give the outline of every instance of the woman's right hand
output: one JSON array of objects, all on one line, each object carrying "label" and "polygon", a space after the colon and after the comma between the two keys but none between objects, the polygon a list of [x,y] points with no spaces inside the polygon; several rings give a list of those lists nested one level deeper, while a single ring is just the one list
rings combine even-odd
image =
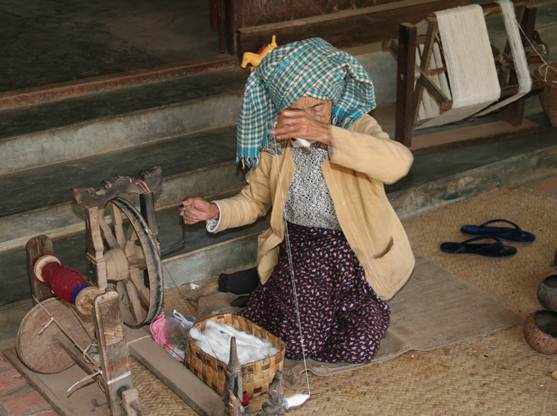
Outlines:
[{"label": "woman's right hand", "polygon": [[218,219],[219,215],[219,210],[217,205],[206,200],[200,197],[186,197],[180,206],[180,214],[183,218],[184,224],[194,224],[202,221],[206,221],[212,219]]}]

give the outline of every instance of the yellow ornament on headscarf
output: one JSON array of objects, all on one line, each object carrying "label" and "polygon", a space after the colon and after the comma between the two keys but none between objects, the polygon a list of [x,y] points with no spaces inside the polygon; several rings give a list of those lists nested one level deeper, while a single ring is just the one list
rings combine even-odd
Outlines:
[{"label": "yellow ornament on headscarf", "polygon": [[249,71],[251,72],[258,66],[262,59],[278,46],[276,42],[276,36],[273,34],[271,43],[265,46],[259,53],[249,52],[245,52],[243,55],[241,66],[244,70],[249,66]]}]

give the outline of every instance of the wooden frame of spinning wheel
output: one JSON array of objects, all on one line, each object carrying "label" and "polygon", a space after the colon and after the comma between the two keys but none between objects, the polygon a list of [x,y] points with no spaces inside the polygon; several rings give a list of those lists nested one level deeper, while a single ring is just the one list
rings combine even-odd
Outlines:
[{"label": "wooden frame of spinning wheel", "polygon": [[[452,108],[452,101],[435,84],[431,77],[446,71],[445,67],[429,69],[438,30],[436,17],[432,15],[426,18],[428,32],[424,35],[418,35],[418,24],[400,24],[398,42],[391,41],[384,45],[389,48],[398,61],[395,138],[413,150],[419,150],[467,140],[472,140],[509,134],[526,129],[540,128],[537,124],[524,120],[524,102],[525,96],[510,104],[498,115],[497,119],[449,130],[415,134],[414,129],[416,124],[418,109],[423,99],[423,95],[426,90],[439,106],[441,114]],[[534,34],[536,15],[536,9],[528,6],[536,2],[529,0],[516,0],[514,3],[520,24],[527,36],[532,38]],[[501,99],[512,96],[518,91],[517,78],[514,69],[510,69],[509,84],[502,87]],[[486,16],[501,13],[498,3],[486,3],[481,5]],[[543,86],[535,79],[530,94],[539,92]],[[419,56],[421,65],[417,66],[417,46],[423,43],[423,49]],[[508,41],[504,53],[508,55],[510,47]]]},{"label": "wooden frame of spinning wheel", "polygon": [[[95,291],[95,297],[90,299],[91,304],[90,315],[81,315],[76,307],[54,297],[48,286],[37,278],[33,266],[36,260],[46,255],[55,255],[52,240],[43,235],[30,239],[26,245],[28,272],[34,302],[39,302],[27,314],[21,322],[17,337],[15,351],[10,351],[9,356],[12,362],[44,396],[61,415],[68,416],[76,414],[76,405],[80,410],[79,414],[88,414],[106,408],[111,416],[138,416],[142,414],[138,393],[133,386],[128,359],[128,349],[121,318],[118,294],[112,290],[103,292]],[[71,372],[75,363],[82,370],[71,374],[86,374],[88,378],[96,378],[102,394],[106,397],[106,404],[100,399],[101,404],[92,410],[86,406],[72,404],[67,392],[67,371]],[[98,360],[90,357],[86,344],[94,340],[98,349]],[[99,400],[99,394],[90,391],[84,395],[90,394],[95,400]],[[47,380],[45,375],[52,377]],[[49,359],[43,360],[46,355]]]},{"label": "wooden frame of spinning wheel", "polygon": [[[106,290],[109,284],[113,284],[120,297],[123,319],[128,326],[136,327],[147,323],[157,315],[162,305],[162,272],[160,256],[160,247],[157,239],[158,231],[154,211],[154,202],[161,189],[162,177],[160,168],[156,167],[143,173],[142,178],[137,180],[127,177],[118,177],[108,181],[101,188],[73,189],[74,201],[85,210],[87,249],[86,255],[92,267],[96,286],[102,290]],[[140,214],[128,200],[139,198],[141,209]],[[108,208],[113,221],[106,222],[105,213]]]},{"label": "wooden frame of spinning wheel", "polygon": [[[162,305],[162,291],[163,287],[160,254],[154,210],[155,197],[160,194],[162,178],[160,167],[156,167],[140,175],[140,179],[118,177],[106,182],[101,188],[73,189],[74,201],[85,210],[87,245],[86,253],[94,272],[93,284],[97,286],[83,302],[92,304],[90,308],[82,309],[77,299],[75,306],[54,298],[48,286],[36,277],[34,266],[37,260],[46,255],[54,255],[53,242],[46,236],[39,236],[29,240],[26,246],[28,272],[34,301],[39,302],[23,319],[18,332],[14,362],[19,364],[28,378],[62,415],[76,414],[68,403],[67,392],[61,397],[56,387],[51,388],[41,379],[42,373],[47,373],[56,379],[64,379],[63,373],[76,363],[87,374],[86,378],[97,379],[106,400],[111,416],[136,416],[141,414],[138,392],[133,386],[128,359],[128,347],[124,334],[121,294],[111,288],[108,283],[115,280],[119,283],[125,280],[127,285],[134,285],[136,306],[142,296],[149,309],[132,323],[138,326],[156,315]],[[124,196],[139,197],[141,208],[141,214],[134,207]],[[150,289],[147,295],[141,270],[147,270],[150,281]],[[111,225],[105,220],[104,210],[109,203],[112,215]],[[98,358],[92,358],[87,352],[90,346],[97,344]],[[127,234],[124,229],[125,216],[129,222]],[[65,385],[58,380],[52,383],[56,386]],[[135,243],[137,239],[141,245],[141,252]],[[143,293],[136,293],[135,289],[143,289]],[[41,336],[43,342],[34,342]],[[51,358],[46,361],[42,358],[47,355]],[[105,251],[105,241],[110,250]],[[51,354],[45,352],[49,347]],[[94,327],[94,339],[91,333]]]}]

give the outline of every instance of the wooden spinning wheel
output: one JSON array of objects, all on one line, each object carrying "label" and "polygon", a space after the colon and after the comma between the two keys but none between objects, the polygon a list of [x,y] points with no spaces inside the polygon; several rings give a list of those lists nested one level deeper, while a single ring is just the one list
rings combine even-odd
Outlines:
[{"label": "wooden spinning wheel", "polygon": [[159,314],[162,306],[162,268],[157,241],[153,237],[148,226],[140,213],[133,205],[123,198],[117,197],[108,202],[106,209],[110,214],[112,220],[109,224],[103,216],[99,216],[99,223],[105,246],[104,258],[106,263],[106,269],[108,285],[113,285],[119,295],[122,318],[125,323],[130,326],[139,326],[150,321]]},{"label": "wooden spinning wheel", "polygon": [[[128,326],[138,327],[148,323],[161,312],[163,301],[163,278],[159,244],[157,238],[158,231],[154,217],[154,202],[155,188],[160,189],[160,169],[156,168],[142,175],[144,179],[134,179],[127,177],[119,177],[107,182],[100,189],[74,189],[74,200],[86,210],[87,245],[87,257],[95,273],[97,280],[96,284],[101,290],[114,288],[119,294],[121,317]],[[139,198],[140,211],[130,201]]]}]

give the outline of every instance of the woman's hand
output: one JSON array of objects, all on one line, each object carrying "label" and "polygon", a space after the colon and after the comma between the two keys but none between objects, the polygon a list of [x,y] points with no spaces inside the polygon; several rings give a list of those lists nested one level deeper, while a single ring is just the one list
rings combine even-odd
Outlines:
[{"label": "woman's hand", "polygon": [[212,219],[217,219],[219,215],[219,211],[217,205],[213,203],[211,203],[200,197],[189,197],[184,199],[180,207],[180,214],[183,218],[184,224],[194,224],[202,221],[206,221]]},{"label": "woman's hand", "polygon": [[286,140],[292,138],[301,138],[309,141],[322,143],[326,145],[332,145],[332,140],[331,127],[330,123],[326,123],[318,120],[304,110],[292,109],[286,109],[279,116],[275,130],[275,137],[279,140]]}]

